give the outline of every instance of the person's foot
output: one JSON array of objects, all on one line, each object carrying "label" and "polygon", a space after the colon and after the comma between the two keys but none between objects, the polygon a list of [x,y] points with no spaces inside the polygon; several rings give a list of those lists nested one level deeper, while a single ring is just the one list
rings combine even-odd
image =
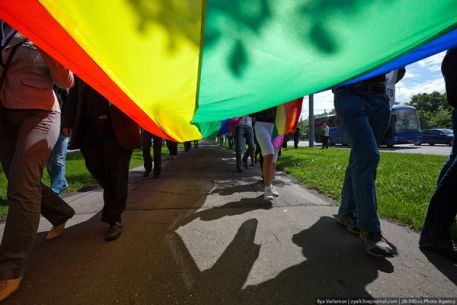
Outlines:
[{"label": "person's foot", "polygon": [[279,197],[279,193],[274,185],[272,185],[271,188],[271,192],[274,197]]},{"label": "person's foot", "polygon": [[53,227],[48,233],[45,239],[47,240],[51,240],[56,238],[60,236],[63,232],[64,231],[66,222],[65,222],[61,224]]},{"label": "person's foot", "polygon": [[360,232],[360,230],[357,224],[357,219],[354,217],[347,215],[336,214],[334,217],[337,223],[342,225],[346,227],[348,231],[352,232],[350,233],[359,234]]},{"label": "person's foot", "polygon": [[109,227],[105,234],[105,240],[108,241],[112,241],[118,239],[122,233],[123,226],[121,221],[115,221],[109,225]]},{"label": "person's foot", "polygon": [[248,164],[247,157],[244,156],[242,159],[243,163],[245,168],[248,169]]},{"label": "person's foot", "polygon": [[360,238],[364,244],[366,252],[371,255],[379,257],[394,257],[397,253],[396,248],[391,244],[382,236],[381,232],[373,232],[364,230],[360,230]]},{"label": "person's foot", "polygon": [[270,201],[274,199],[274,197],[272,193],[271,194],[271,190],[266,190],[264,193],[264,200],[266,201]]},{"label": "person's foot", "polygon": [[242,173],[242,171],[239,165],[238,167],[237,165],[236,170],[238,173]]},{"label": "person's foot", "polygon": [[14,279],[0,280],[0,302],[2,302],[11,296],[19,289],[21,281],[22,281],[23,277],[21,277]]},{"label": "person's foot", "polygon": [[419,241],[419,248],[422,250],[428,251],[440,254],[446,257],[455,262],[457,262],[457,246],[452,240],[446,241],[440,241],[432,239],[429,239],[421,236],[420,240]]},{"label": "person's foot", "polygon": [[148,177],[150,173],[151,170],[149,169],[150,170],[145,170],[144,175],[144,177]]},{"label": "person's foot", "polygon": [[268,201],[273,200],[275,196],[273,190],[272,186],[267,186],[269,187],[265,187],[264,194],[264,200]]},{"label": "person's foot", "polygon": [[161,172],[161,170],[159,169],[155,170],[157,169],[154,169],[154,173],[153,178],[155,179],[159,177]]}]

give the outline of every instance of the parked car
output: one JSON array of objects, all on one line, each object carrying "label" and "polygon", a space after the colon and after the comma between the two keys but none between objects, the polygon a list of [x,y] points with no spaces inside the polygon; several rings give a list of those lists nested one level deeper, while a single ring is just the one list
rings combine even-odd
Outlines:
[{"label": "parked car", "polygon": [[416,143],[416,145],[420,145],[424,143],[426,143],[430,145],[441,144],[445,144],[451,146],[452,146],[452,143],[454,135],[452,130],[448,129],[426,129],[422,131],[422,138],[421,142]]}]

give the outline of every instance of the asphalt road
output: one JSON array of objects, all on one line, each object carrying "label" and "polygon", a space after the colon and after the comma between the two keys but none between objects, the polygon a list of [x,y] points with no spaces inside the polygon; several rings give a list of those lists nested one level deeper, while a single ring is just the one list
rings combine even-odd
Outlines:
[{"label": "asphalt road", "polygon": [[[441,155],[446,156],[450,154],[452,147],[445,145],[437,145],[431,146],[427,144],[424,144],[420,146],[416,146],[413,144],[402,144],[400,145],[395,145],[393,148],[381,147],[380,150],[390,152],[401,153],[424,154],[437,155]],[[309,141],[299,141],[299,147],[309,147]],[[339,148],[345,149],[348,148],[341,145],[333,146]],[[293,141],[289,141],[288,144],[289,147],[293,147]],[[321,143],[315,143],[315,147],[321,147]]]}]

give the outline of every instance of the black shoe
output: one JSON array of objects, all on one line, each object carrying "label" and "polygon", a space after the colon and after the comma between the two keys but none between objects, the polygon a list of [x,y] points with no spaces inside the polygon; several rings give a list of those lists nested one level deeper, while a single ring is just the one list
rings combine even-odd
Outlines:
[{"label": "black shoe", "polygon": [[105,234],[105,240],[108,241],[112,241],[118,239],[122,233],[123,226],[121,221],[115,221],[114,223],[110,224],[108,229]]},{"label": "black shoe", "polygon": [[158,170],[154,169],[154,173],[153,178],[155,179],[159,177],[161,172],[161,171],[159,168]]},{"label": "black shoe", "polygon": [[144,175],[144,177],[148,177],[150,173],[151,170],[149,169],[150,170],[145,170]]},{"label": "black shoe", "polygon": [[242,159],[244,165],[247,170],[248,168],[248,166],[247,157],[244,156]]},{"label": "black shoe", "polygon": [[421,237],[419,241],[419,248],[422,250],[428,251],[440,254],[446,257],[455,262],[457,262],[457,247],[455,243],[451,240],[447,241],[439,241],[422,237]]},{"label": "black shoe", "polygon": [[237,165],[236,170],[238,173],[242,173],[242,171],[240,167],[238,166]]}]

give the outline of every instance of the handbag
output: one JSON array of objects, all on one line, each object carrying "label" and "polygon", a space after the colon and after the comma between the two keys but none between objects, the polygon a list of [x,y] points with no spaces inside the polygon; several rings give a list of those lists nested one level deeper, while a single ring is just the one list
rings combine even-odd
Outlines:
[{"label": "handbag", "polygon": [[[0,76],[0,93],[1,93],[8,69],[11,63],[15,53],[17,50],[26,40],[23,40],[17,44],[13,47],[9,56],[4,66],[3,65],[3,70]],[[3,119],[1,100],[0,102],[0,131],[1,133],[4,129],[3,123],[2,117]],[[0,51],[0,55],[1,57],[1,53]]]}]

